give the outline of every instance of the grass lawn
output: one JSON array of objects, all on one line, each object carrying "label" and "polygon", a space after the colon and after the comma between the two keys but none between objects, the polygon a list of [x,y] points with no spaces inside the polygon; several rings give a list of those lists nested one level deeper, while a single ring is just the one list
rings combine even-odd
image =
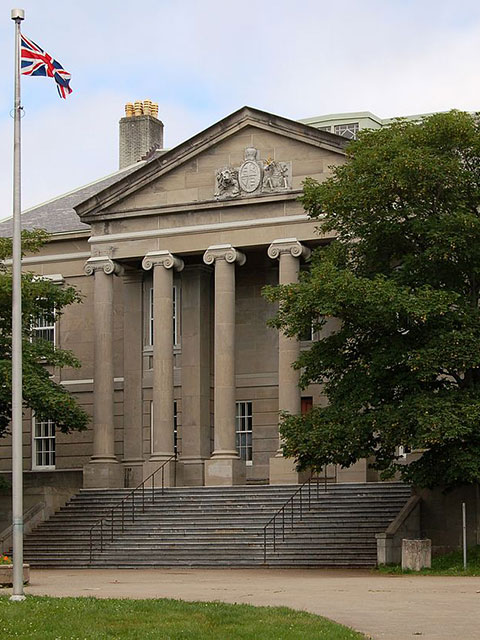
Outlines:
[{"label": "grass lawn", "polygon": [[0,596],[0,638],[14,638],[42,640],[98,640],[111,639],[212,640],[336,640],[365,639],[363,635],[318,616],[281,607],[275,608],[225,604],[216,602],[194,603],[166,599],[146,600],[80,598],[59,598],[27,596],[26,601],[18,603],[10,602],[7,596]]},{"label": "grass lawn", "polygon": [[400,565],[385,565],[378,568],[377,571],[388,574],[405,574],[428,575],[461,576],[480,576],[480,545],[467,550],[467,570],[465,571],[463,565],[463,555],[462,551],[457,551],[444,555],[432,558],[432,567],[429,569],[424,569],[418,572],[408,570],[403,572]]}]

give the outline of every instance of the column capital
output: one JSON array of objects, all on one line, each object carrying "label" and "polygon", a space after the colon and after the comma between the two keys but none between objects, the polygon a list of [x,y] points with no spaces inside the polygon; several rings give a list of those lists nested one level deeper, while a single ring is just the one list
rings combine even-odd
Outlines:
[{"label": "column capital", "polygon": [[222,244],[218,245],[213,245],[209,247],[204,254],[203,259],[206,265],[210,265],[214,264],[216,260],[224,260],[229,263],[232,264],[236,262],[241,266],[245,264],[246,260],[246,256],[230,244]]},{"label": "column capital", "polygon": [[269,257],[273,259],[280,258],[282,254],[289,254],[294,257],[308,259],[311,254],[311,250],[307,247],[303,245],[295,238],[286,238],[284,239],[278,239],[273,241],[270,245],[267,252]]},{"label": "column capital", "polygon": [[149,270],[156,266],[162,266],[166,269],[173,269],[177,271],[182,271],[184,267],[184,263],[183,260],[173,255],[167,250],[161,250],[157,251],[153,251],[146,254],[142,262],[142,269]]},{"label": "column capital", "polygon": [[114,274],[119,276],[123,274],[124,270],[122,266],[107,256],[94,256],[87,260],[84,266],[84,271],[87,276],[93,275],[96,271],[103,270],[105,274],[110,275]]}]

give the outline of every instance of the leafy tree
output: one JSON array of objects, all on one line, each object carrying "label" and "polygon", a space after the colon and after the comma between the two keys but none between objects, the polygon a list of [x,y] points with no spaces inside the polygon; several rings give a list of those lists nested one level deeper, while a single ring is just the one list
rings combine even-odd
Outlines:
[{"label": "leafy tree", "polygon": [[[42,318],[48,322],[57,321],[65,307],[80,300],[80,294],[72,287],[61,287],[47,279],[41,279],[30,273],[24,273],[22,277],[23,355],[23,398],[25,407],[32,408],[39,419],[52,419],[59,430],[66,433],[72,430],[84,430],[89,420],[87,415],[65,388],[55,382],[50,374],[55,367],[79,367],[80,363],[73,353],[55,347],[51,342],[35,336],[33,327],[37,319]],[[11,269],[3,261],[11,255],[11,240],[7,238],[0,238],[0,436],[7,434],[11,415],[11,323],[12,279]],[[24,251],[35,252],[45,243],[48,237],[45,232],[37,230],[22,233],[22,247]]]},{"label": "leafy tree", "polygon": [[[463,112],[453,111],[414,122],[399,120],[386,129],[364,132],[348,147],[346,164],[333,168],[331,177],[321,184],[307,178],[302,201],[310,216],[319,221],[319,232],[336,240],[314,251],[310,270],[299,283],[266,289],[266,296],[280,306],[272,324],[290,336],[300,336],[313,320],[320,339],[302,353],[295,367],[301,369],[301,384],[322,383],[328,402],[304,416],[283,416],[281,429],[285,440],[285,455],[296,458],[300,468],[319,468],[330,462],[348,466],[362,458],[374,458],[373,466],[388,478],[398,470],[405,480],[427,487],[479,482],[480,474],[480,126],[477,118]],[[424,453],[406,466],[398,457],[399,446]],[[326,322],[332,318],[339,319],[333,331]]]}]

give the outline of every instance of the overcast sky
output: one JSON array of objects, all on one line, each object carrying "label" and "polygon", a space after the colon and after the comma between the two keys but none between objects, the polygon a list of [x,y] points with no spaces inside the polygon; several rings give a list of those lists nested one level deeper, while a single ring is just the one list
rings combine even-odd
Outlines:
[{"label": "overcast sky", "polygon": [[[165,124],[165,145],[170,148],[242,106],[249,105],[295,119],[329,113],[367,110],[384,117],[458,108],[468,110],[480,109],[480,2],[462,0],[345,0],[341,3],[323,0],[279,0],[267,2],[228,0],[47,0],[43,2],[29,0],[18,5],[27,11],[22,31],[58,60],[72,75],[73,94],[65,101],[58,97],[53,79],[22,77],[23,122],[23,208],[30,207],[118,169],[118,124],[125,102],[148,98],[159,103],[159,116]],[[15,3],[0,0],[0,49],[2,65],[0,80],[0,219],[10,216],[13,119],[9,116],[13,105],[13,25],[9,13]]]}]

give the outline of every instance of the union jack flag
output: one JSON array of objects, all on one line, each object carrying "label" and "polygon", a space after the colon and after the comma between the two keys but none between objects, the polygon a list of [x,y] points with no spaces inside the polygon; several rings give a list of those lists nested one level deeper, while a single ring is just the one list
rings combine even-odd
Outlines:
[{"label": "union jack flag", "polygon": [[25,75],[36,76],[53,77],[56,83],[58,92],[61,98],[66,98],[72,91],[69,85],[71,76],[59,63],[32,41],[22,34],[21,37],[21,74]]}]

